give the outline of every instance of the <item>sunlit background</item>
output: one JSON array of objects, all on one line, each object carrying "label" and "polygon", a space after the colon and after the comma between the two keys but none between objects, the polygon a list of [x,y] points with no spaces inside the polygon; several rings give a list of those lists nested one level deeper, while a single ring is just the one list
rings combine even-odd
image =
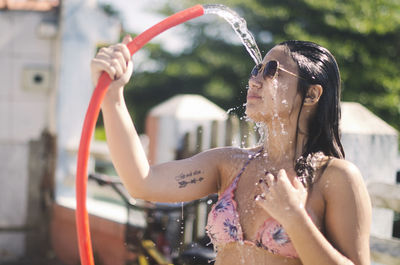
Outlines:
[{"label": "sunlit background", "polygon": [[[307,0],[285,1],[280,0],[180,1],[152,0],[0,0],[0,202],[0,264],[79,264],[74,215],[76,158],[84,115],[94,87],[90,79],[90,61],[100,47],[118,42],[126,33],[135,36],[171,14],[197,4],[215,3],[227,5],[245,19],[263,55],[276,44],[289,39],[314,41],[329,49],[336,58],[341,71],[343,108],[342,135],[347,158],[360,168],[374,203],[371,249],[374,264],[400,264],[399,243],[400,229],[399,204],[400,160],[399,151],[400,105],[400,2],[396,0]],[[133,56],[134,74],[124,90],[127,104],[152,164],[186,157],[208,148],[227,145],[250,146],[256,145],[259,137],[252,123],[243,118],[247,79],[254,63],[228,23],[215,16],[207,15],[175,27],[158,36]],[[204,234],[205,217],[215,195],[188,205],[152,204],[131,198],[127,201],[108,185],[101,185],[89,180],[88,199],[96,264],[141,264],[139,257],[148,250],[140,246],[147,239],[156,243],[157,249],[165,259],[183,265],[184,252],[195,245],[206,248],[196,252],[213,253]],[[100,115],[92,145],[89,173],[99,173],[117,178],[105,142],[105,134]],[[162,211],[166,206],[175,209],[168,213]],[[153,258],[149,258],[150,264],[156,264]]]}]

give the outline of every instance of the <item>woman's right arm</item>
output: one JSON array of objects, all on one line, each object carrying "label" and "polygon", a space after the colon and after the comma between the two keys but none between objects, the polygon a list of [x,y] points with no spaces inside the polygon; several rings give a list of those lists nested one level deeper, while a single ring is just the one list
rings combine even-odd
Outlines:
[{"label": "woman's right arm", "polygon": [[150,166],[142,145],[126,106],[123,95],[123,87],[129,80],[132,70],[132,64],[126,44],[130,42],[130,37],[125,37],[123,43],[111,46],[101,50],[92,61],[91,65],[93,78],[96,83],[101,71],[106,71],[113,80],[102,103],[102,110],[108,145],[113,163],[126,188],[133,197],[151,201],[172,202],[187,201],[200,198],[218,191],[219,179],[220,174],[219,169],[220,160],[224,152],[223,149],[215,149],[204,152],[187,159],[169,162],[154,166]]}]

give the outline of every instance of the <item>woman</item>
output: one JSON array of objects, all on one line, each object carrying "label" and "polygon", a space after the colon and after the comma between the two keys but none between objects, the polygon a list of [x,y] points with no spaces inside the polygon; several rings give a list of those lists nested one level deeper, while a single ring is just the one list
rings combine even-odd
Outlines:
[{"label": "woman", "polygon": [[[195,200],[213,193],[219,193],[219,201],[215,204],[208,217],[207,232],[217,251],[216,264],[268,264],[272,265],[295,264],[350,264],[369,265],[369,234],[371,214],[370,201],[359,171],[354,165],[344,159],[344,152],[339,138],[340,96],[340,77],[336,61],[327,49],[310,42],[290,41],[278,45],[269,51],[262,63],[252,70],[248,85],[246,113],[252,120],[263,124],[266,136],[262,146],[246,149],[230,147],[218,148],[206,151],[187,159],[150,166],[124,102],[123,87],[128,81],[132,72],[132,64],[126,44],[132,40],[127,35],[122,43],[101,49],[92,62],[93,79],[96,83],[102,70],[107,72],[113,81],[102,104],[102,109],[107,139],[113,162],[125,186],[133,197],[156,202],[177,202]],[[183,186],[178,183],[190,175],[195,175],[199,181]]]}]

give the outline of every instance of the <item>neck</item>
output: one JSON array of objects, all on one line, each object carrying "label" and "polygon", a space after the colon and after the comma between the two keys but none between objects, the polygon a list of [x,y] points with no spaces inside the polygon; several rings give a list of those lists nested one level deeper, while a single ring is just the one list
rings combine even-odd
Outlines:
[{"label": "neck", "polygon": [[264,128],[265,138],[263,145],[266,156],[265,157],[267,162],[277,166],[284,165],[294,165],[297,158],[301,156],[304,146],[307,140],[307,135],[300,131],[296,131],[297,123],[291,124],[289,119],[273,119],[270,123],[264,124]]}]

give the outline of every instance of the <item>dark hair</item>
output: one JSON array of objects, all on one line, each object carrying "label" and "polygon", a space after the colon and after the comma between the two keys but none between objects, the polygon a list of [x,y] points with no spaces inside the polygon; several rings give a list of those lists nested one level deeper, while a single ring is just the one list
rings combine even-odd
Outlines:
[{"label": "dark hair", "polygon": [[299,79],[298,88],[303,98],[303,103],[310,85],[314,84],[318,84],[322,86],[323,92],[320,98],[315,116],[308,125],[308,129],[309,136],[302,156],[306,157],[310,154],[322,151],[326,155],[344,159],[345,155],[340,139],[339,132],[339,122],[341,113],[340,106],[340,98],[341,82],[340,75],[337,63],[332,54],[325,48],[317,44],[306,41],[297,41],[291,40],[278,44],[286,47],[289,53],[298,66],[299,75],[305,79]]}]

